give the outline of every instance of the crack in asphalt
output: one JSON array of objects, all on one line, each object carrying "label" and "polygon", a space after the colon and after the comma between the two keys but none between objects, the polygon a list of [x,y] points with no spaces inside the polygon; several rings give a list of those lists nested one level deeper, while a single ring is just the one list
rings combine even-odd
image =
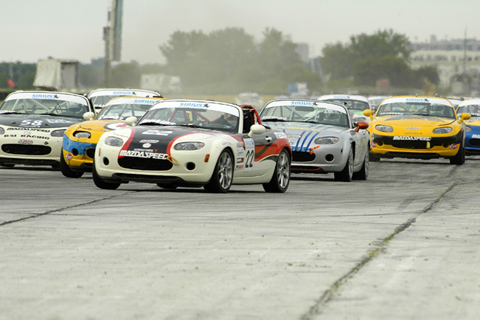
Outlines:
[{"label": "crack in asphalt", "polygon": [[[436,199],[423,209],[416,217],[412,218],[395,228],[394,232],[382,240],[376,242],[375,248],[369,251],[366,256],[359,261],[351,270],[334,282],[322,295],[309,310],[308,312],[301,316],[300,320],[311,320],[315,316],[321,314],[323,309],[329,301],[333,299],[338,290],[340,290],[342,286],[368,263],[384,250],[390,241],[396,236],[408,228],[423,214],[429,211],[444,198],[444,196],[452,190],[458,183],[454,182]],[[456,169],[455,168],[450,171],[450,175],[454,173]]]},{"label": "crack in asphalt", "polygon": [[68,206],[50,210],[40,213],[35,214],[25,217],[18,219],[7,221],[0,223],[0,227],[14,223],[23,221],[36,218],[50,214],[57,212],[60,212],[65,210],[79,207],[103,201],[122,196],[123,195],[114,195],[112,196],[94,200],[84,203]]}]

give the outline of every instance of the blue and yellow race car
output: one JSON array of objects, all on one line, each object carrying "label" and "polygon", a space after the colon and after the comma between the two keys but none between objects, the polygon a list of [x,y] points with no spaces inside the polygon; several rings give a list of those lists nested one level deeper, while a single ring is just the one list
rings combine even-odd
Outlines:
[{"label": "blue and yellow race car", "polygon": [[96,116],[91,112],[84,115],[85,121],[80,124],[70,126],[65,132],[63,138],[63,146],[60,159],[60,170],[64,176],[72,178],[78,178],[82,176],[84,172],[91,171],[96,145],[102,135],[106,132],[111,131],[119,127],[124,127],[128,125],[132,125],[139,119],[154,105],[165,98],[131,97],[120,97],[110,100]]},{"label": "blue and yellow race car", "polygon": [[467,155],[480,154],[480,99],[472,99],[461,102],[457,108],[457,114],[463,113],[467,113],[471,115],[471,120],[466,121],[465,136],[465,150]]}]

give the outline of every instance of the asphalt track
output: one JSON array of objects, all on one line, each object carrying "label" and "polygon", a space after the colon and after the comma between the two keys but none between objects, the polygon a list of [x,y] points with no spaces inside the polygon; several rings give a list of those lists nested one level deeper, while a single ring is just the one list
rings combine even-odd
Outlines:
[{"label": "asphalt track", "polygon": [[163,190],[151,184],[129,183],[113,191],[96,189],[89,173],[80,179],[69,179],[47,167],[30,167],[0,168],[0,320],[45,319],[52,320],[69,319],[304,319],[478,319],[480,312],[480,211],[479,199],[480,157],[469,157],[463,166],[450,165],[446,160],[415,161],[389,160],[372,164],[368,181],[335,182],[332,175],[295,175],[286,194],[268,194],[259,186],[234,186],[228,194],[209,194],[200,189]]}]

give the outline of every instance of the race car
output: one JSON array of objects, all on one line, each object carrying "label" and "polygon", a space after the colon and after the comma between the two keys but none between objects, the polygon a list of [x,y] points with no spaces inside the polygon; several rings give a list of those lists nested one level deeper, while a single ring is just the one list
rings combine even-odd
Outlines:
[{"label": "race car", "polygon": [[82,176],[84,172],[91,171],[96,145],[101,135],[116,128],[134,124],[140,118],[157,102],[166,99],[162,98],[126,97],[112,98],[94,118],[94,113],[85,114],[85,121],[71,126],[66,130],[63,139],[63,145],[60,162],[60,170],[64,176],[72,178],[78,178]]},{"label": "race car", "polygon": [[287,136],[293,152],[293,158],[291,167],[292,173],[333,173],[336,181],[350,181],[354,179],[367,180],[369,165],[368,132],[364,129],[368,128],[368,123],[362,122],[354,123],[346,107],[325,101],[321,101],[313,99],[278,99],[267,102],[260,115],[261,121],[266,126],[283,131]]},{"label": "race car", "polygon": [[105,105],[108,101],[114,98],[119,97],[129,96],[142,97],[149,97],[164,98],[161,94],[155,91],[139,89],[115,88],[99,88],[88,92],[87,97],[91,102],[94,107],[96,113],[98,113]]},{"label": "race car", "polygon": [[93,107],[86,97],[76,94],[60,92],[42,91],[17,91],[8,95],[0,107],[0,165],[12,167],[16,164],[39,165],[50,165],[55,168],[59,168],[63,134],[68,127],[84,120],[83,115],[88,112],[93,112]]},{"label": "race car", "polygon": [[467,155],[476,155],[480,154],[480,99],[473,99],[469,100],[465,100],[459,104],[456,110],[458,114],[467,113],[471,115],[471,119],[465,122],[465,150]]},{"label": "race car", "polygon": [[165,100],[156,104],[142,117],[134,127],[123,127],[103,134],[96,147],[92,174],[95,185],[103,189],[116,189],[123,183],[133,181],[155,183],[161,188],[174,189],[180,186],[193,187],[202,187],[209,192],[221,193],[228,192],[232,184],[262,184],[265,191],[282,193],[287,190],[290,180],[291,150],[286,135],[282,132],[266,128],[262,125],[257,112],[252,106],[240,106],[233,104],[208,100]]},{"label": "race car", "polygon": [[392,158],[397,157],[419,159],[448,158],[451,164],[462,165],[465,161],[465,147],[464,143],[465,133],[465,126],[464,121],[470,118],[470,114],[462,113],[459,118],[452,104],[449,100],[437,97],[421,96],[398,96],[386,98],[379,106],[374,116],[371,110],[364,111],[365,116],[371,117],[369,130],[370,134],[370,147],[371,161],[376,161],[382,158]]},{"label": "race car", "polygon": [[337,103],[342,105],[346,107],[349,111],[352,117],[355,122],[360,121],[369,122],[370,120],[369,118],[364,116],[363,113],[364,110],[370,110],[371,108],[368,100],[366,97],[358,95],[350,95],[334,94],[329,95],[324,95],[319,97],[318,100],[327,101]]}]

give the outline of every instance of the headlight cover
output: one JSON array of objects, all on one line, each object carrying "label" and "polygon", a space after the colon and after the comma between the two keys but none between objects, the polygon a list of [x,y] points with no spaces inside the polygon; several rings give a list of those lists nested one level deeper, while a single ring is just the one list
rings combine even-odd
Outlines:
[{"label": "headlight cover", "polygon": [[381,132],[393,132],[393,127],[384,125],[378,125],[374,128],[377,130]]},{"label": "headlight cover", "polygon": [[439,127],[441,128],[437,128],[433,130],[433,133],[436,134],[444,134],[452,132],[452,128],[450,127]]},{"label": "headlight cover", "polygon": [[92,135],[88,132],[82,131],[77,131],[75,132],[74,132],[73,136],[76,138],[90,138],[91,136]]},{"label": "headlight cover", "polygon": [[106,138],[104,142],[106,145],[114,147],[119,147],[123,146],[124,141],[121,139],[117,137],[113,136],[110,136]]},{"label": "headlight cover", "polygon": [[65,129],[61,129],[59,130],[55,130],[51,132],[51,136],[54,137],[62,137],[64,133],[67,130]]},{"label": "headlight cover", "polygon": [[185,151],[198,150],[204,147],[206,145],[202,142],[179,142],[181,143],[177,143],[174,147],[175,150],[181,150]]},{"label": "headlight cover", "polygon": [[[466,132],[471,132],[472,130],[473,129],[469,126],[466,126],[465,129]],[[1,134],[1,129],[0,132]]]},{"label": "headlight cover", "polygon": [[317,137],[314,142],[317,144],[335,144],[339,142],[339,138],[337,137]]},{"label": "headlight cover", "polygon": [[5,132],[4,128],[0,127],[0,134],[4,134]]}]

